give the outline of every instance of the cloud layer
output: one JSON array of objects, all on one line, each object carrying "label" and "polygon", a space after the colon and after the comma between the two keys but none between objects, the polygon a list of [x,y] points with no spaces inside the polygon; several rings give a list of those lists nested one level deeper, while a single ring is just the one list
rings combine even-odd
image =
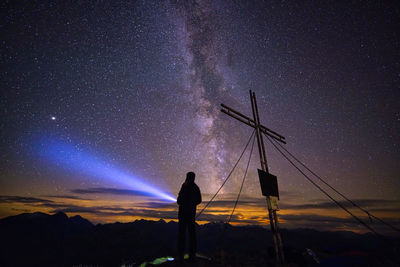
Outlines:
[{"label": "cloud layer", "polygon": [[[138,191],[112,188],[96,188],[75,189],[71,190],[70,195],[66,194],[57,196],[53,195],[41,197],[11,196],[0,196],[0,205],[4,207],[14,207],[15,211],[22,210],[26,212],[41,211],[53,213],[60,212],[75,214],[80,214],[85,217],[96,222],[106,222],[118,220],[123,221],[131,221],[139,218],[173,220],[177,220],[177,203],[168,203],[152,199],[145,199]],[[335,203],[319,200],[312,203],[293,204],[281,202],[279,206],[283,209],[278,212],[281,226],[285,228],[313,228],[321,230],[343,230],[364,231],[353,218],[344,213],[340,213]],[[253,198],[244,196],[240,201],[235,213],[232,218],[231,223],[268,225],[268,219],[265,201],[264,199]],[[400,223],[399,213],[400,201],[396,200],[368,199],[357,199],[355,203],[385,217],[385,221],[399,227]],[[226,221],[232,210],[235,201],[233,197],[225,196],[225,199],[217,199],[203,212],[197,221],[206,222],[221,222]],[[386,231],[381,224],[362,213],[357,213],[359,217],[372,226],[380,230]],[[118,196],[128,196],[139,197],[139,200],[121,203],[114,199]],[[208,201],[204,201],[198,208],[199,212]],[[108,201],[97,201],[96,197],[103,199],[109,197]],[[84,198],[88,195],[92,196],[92,199]],[[209,200],[209,195],[203,197]],[[342,202],[343,205],[349,204]]]}]

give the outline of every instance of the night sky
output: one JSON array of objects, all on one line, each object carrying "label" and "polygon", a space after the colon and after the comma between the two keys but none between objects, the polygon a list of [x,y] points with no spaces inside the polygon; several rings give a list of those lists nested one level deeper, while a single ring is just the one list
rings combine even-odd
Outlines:
[{"label": "night sky", "polygon": [[[95,222],[133,221],[138,218],[176,220],[177,205],[138,190],[137,181],[143,182],[175,198],[187,172],[194,171],[205,201],[215,193],[237,160],[252,132],[251,128],[220,112],[220,103],[225,104],[247,115],[252,116],[248,90],[253,90],[256,94],[262,124],[284,135],[288,143],[285,147],[345,195],[389,222],[400,225],[400,68],[399,7],[387,1],[88,1],[65,2],[30,1],[4,2],[1,9],[0,188],[0,217],[27,212],[41,211],[51,213],[62,211],[70,215],[78,214]],[[278,176],[281,201],[279,214],[282,227],[311,227],[321,229],[362,230],[356,224],[307,181],[265,141],[270,172]],[[258,151],[255,147],[241,199],[232,222],[268,225],[266,204],[261,194],[257,175]],[[250,149],[248,149],[239,165],[215,202],[199,221],[225,221],[230,213],[242,179]]]}]

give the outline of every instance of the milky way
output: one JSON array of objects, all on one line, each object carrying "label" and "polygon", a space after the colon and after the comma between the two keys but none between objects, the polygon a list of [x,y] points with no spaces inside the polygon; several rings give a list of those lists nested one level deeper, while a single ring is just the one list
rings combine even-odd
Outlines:
[{"label": "milky way", "polygon": [[189,72],[187,79],[189,80],[187,90],[189,96],[188,100],[193,106],[195,113],[193,123],[196,131],[193,137],[193,141],[198,144],[194,147],[194,159],[198,162],[200,166],[204,166],[205,171],[201,174],[207,178],[207,184],[215,185],[211,188],[215,191],[218,185],[218,180],[226,178],[226,173],[224,173],[226,165],[228,149],[225,144],[226,138],[226,129],[224,120],[220,118],[219,104],[230,95],[226,87],[227,86],[226,79],[221,72],[220,67],[224,63],[223,44],[219,44],[217,38],[219,34],[215,11],[214,7],[209,3],[189,1],[183,6],[181,11],[184,34],[184,44]]}]

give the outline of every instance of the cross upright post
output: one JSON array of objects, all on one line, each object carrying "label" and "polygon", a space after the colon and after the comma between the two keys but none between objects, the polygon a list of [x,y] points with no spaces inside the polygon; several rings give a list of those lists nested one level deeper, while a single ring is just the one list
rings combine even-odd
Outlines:
[{"label": "cross upright post", "polygon": [[[252,119],[233,109],[221,103],[222,108],[221,111],[226,114],[254,128],[256,132],[257,141],[260,160],[261,170],[267,173],[269,173],[267,161],[266,154],[262,133],[263,133],[285,144],[285,137],[275,132],[260,124],[260,120],[256,100],[255,93],[250,90],[250,98],[252,107],[253,119]],[[277,262],[283,264],[285,260],[284,255],[281,236],[280,236],[278,220],[275,205],[272,205],[271,196],[266,196],[267,205],[270,224],[274,245]]]}]

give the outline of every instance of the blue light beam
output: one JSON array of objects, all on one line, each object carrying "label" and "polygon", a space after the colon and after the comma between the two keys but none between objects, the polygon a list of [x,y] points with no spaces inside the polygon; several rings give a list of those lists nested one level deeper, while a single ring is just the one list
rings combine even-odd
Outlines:
[{"label": "blue light beam", "polygon": [[92,177],[101,178],[108,180],[111,182],[117,182],[129,187],[134,190],[144,195],[153,196],[169,202],[176,202],[176,199],[172,196],[162,191],[151,185],[144,182],[138,177],[122,170],[112,165],[106,161],[86,152],[83,151],[75,146],[62,141],[49,139],[43,139],[36,148],[39,155],[40,156],[52,162],[58,166],[66,168]]}]

